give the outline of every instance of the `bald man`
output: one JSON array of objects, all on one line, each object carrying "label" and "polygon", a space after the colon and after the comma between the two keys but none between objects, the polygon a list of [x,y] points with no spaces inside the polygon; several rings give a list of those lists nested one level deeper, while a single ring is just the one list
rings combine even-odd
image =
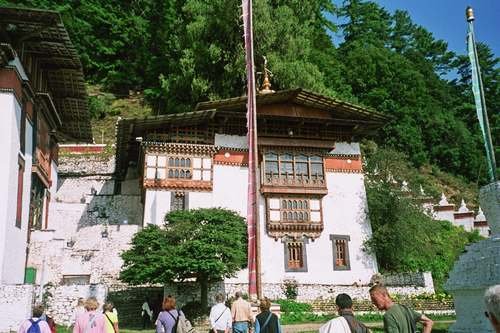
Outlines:
[{"label": "bald man", "polygon": [[416,323],[418,322],[422,323],[423,327],[422,333],[430,333],[434,322],[424,315],[416,312],[403,305],[397,304],[393,302],[386,288],[381,285],[375,285],[369,290],[372,303],[380,310],[385,311],[384,318],[384,331],[387,333],[412,333],[416,332]]}]

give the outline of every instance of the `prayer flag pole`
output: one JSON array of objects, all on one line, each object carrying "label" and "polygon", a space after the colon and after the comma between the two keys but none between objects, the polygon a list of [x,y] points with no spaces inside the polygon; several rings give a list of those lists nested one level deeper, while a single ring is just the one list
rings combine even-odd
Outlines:
[{"label": "prayer flag pole", "polygon": [[493,183],[497,180],[495,156],[490,131],[484,92],[482,80],[474,33],[473,26],[474,17],[472,8],[469,6],[466,10],[466,16],[468,24],[467,43],[468,53],[471,64],[472,85],[477,115],[484,141],[488,166],[489,181]]},{"label": "prayer flag pole", "polygon": [[248,290],[250,298],[255,299],[261,296],[260,275],[259,246],[259,223],[258,204],[257,181],[257,165],[258,161],[257,148],[257,128],[256,105],[255,76],[254,64],[253,43],[252,8],[252,0],[242,0],[242,5],[244,29],[245,51],[247,82],[247,137],[249,153],[248,172],[248,188],[247,211],[248,252],[249,289]]}]

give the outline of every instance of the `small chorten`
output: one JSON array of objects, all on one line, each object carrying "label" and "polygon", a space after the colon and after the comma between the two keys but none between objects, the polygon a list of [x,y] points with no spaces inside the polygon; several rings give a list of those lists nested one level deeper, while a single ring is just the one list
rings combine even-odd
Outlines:
[{"label": "small chorten", "polygon": [[469,210],[466,205],[464,199],[462,199],[460,208],[459,208],[458,212],[461,213],[465,213],[469,212]]},{"label": "small chorten", "polygon": [[449,205],[449,204],[446,197],[444,193],[442,193],[441,196],[441,200],[439,201],[439,205],[442,206]]},{"label": "small chorten", "polygon": [[475,221],[480,222],[486,221],[486,218],[480,206],[479,205],[478,213],[475,218]]}]

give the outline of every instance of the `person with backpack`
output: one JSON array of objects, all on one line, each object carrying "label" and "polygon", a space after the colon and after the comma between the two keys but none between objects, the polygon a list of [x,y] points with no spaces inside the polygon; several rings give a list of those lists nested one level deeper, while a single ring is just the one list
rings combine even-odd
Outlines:
[{"label": "person with backpack", "polygon": [[159,315],[157,320],[156,327],[156,333],[181,333],[178,328],[180,321],[184,322],[186,319],[184,313],[176,308],[176,301],[174,297],[170,295],[164,298],[162,306],[163,310]]},{"label": "person with backpack", "polygon": [[73,329],[73,333],[106,333],[105,326],[105,319],[103,314],[97,311],[99,304],[95,297],[89,297],[85,302],[84,306],[86,311],[78,315],[76,319],[75,325]]},{"label": "person with backpack", "polygon": [[18,330],[18,333],[51,333],[51,329],[46,321],[41,318],[44,312],[44,309],[42,305],[35,305],[32,310],[32,318],[23,321]]},{"label": "person with backpack", "polygon": [[319,333],[367,333],[371,332],[366,326],[355,318],[352,308],[352,299],[348,294],[342,293],[336,296],[335,302],[337,307],[338,314],[339,316],[329,321],[319,328]]},{"label": "person with backpack", "polygon": [[271,303],[269,299],[266,297],[262,299],[261,298],[259,307],[261,311],[255,318],[255,333],[281,333],[282,331],[278,316],[270,311]]},{"label": "person with backpack", "polygon": [[119,333],[118,322],[118,316],[116,311],[112,311],[114,310],[114,306],[112,302],[108,301],[104,304],[103,308],[103,312],[105,319],[105,325],[106,333]]}]

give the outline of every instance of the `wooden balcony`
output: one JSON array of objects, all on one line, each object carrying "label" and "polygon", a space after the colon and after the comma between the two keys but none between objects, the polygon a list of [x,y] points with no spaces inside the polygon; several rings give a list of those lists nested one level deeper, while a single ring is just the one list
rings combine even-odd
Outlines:
[{"label": "wooden balcony", "polygon": [[37,147],[35,151],[34,159],[33,160],[32,171],[36,173],[45,184],[48,188],[50,186],[51,166],[50,154],[45,154],[41,149]]},{"label": "wooden balcony", "polygon": [[309,177],[305,176],[281,175],[267,174],[263,176],[261,184],[261,193],[275,193],[298,194],[313,194],[326,195],[328,192],[325,180],[323,176],[315,176]]},{"label": "wooden balcony", "polygon": [[296,222],[292,223],[278,222],[267,222],[267,229],[268,235],[277,239],[285,236],[294,237],[301,237],[302,235],[306,235],[314,239],[320,236],[324,228],[323,223],[319,222]]}]

